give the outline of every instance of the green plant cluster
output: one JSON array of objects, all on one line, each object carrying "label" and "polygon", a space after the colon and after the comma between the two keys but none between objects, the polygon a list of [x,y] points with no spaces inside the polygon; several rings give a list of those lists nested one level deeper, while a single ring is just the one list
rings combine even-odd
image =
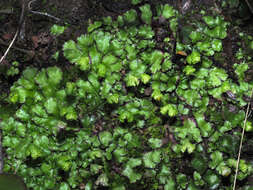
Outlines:
[{"label": "green plant cluster", "polygon": [[[110,16],[89,25],[87,34],[80,36],[76,42],[72,40],[66,42],[63,48],[64,56],[75,65],[64,69],[51,67],[40,70],[31,67],[26,69],[12,87],[8,102],[16,106],[16,112],[1,122],[3,134],[3,145],[6,149],[5,172],[16,172],[23,177],[28,187],[37,190],[57,189],[61,190],[80,189],[98,189],[102,187],[115,190],[140,189],[163,189],[167,190],[180,189],[194,190],[201,189],[230,189],[234,177],[239,143],[247,102],[244,97],[249,97],[253,84],[244,80],[244,74],[248,69],[250,63],[242,57],[234,67],[234,74],[238,80],[234,80],[228,72],[214,61],[213,57],[223,52],[223,40],[227,35],[228,24],[222,16],[203,16],[200,20],[192,21],[196,29],[189,34],[191,41],[187,44],[178,43],[177,50],[188,52],[188,56],[177,62],[172,62],[172,48],[167,51],[160,50],[155,39],[156,34],[151,24],[162,18],[168,22],[168,37],[163,40],[168,47],[172,46],[170,39],[176,36],[178,12],[168,5],[160,5],[156,7],[156,14],[152,12],[149,4],[144,4],[137,10],[131,9],[113,21]],[[252,165],[246,160],[240,160],[238,180],[243,180],[253,173]],[[252,121],[247,121],[246,133],[253,132]]]}]

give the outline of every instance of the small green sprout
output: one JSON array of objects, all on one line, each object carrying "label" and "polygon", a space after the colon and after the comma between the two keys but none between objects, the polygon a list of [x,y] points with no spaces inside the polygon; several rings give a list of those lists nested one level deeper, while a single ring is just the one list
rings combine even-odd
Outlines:
[{"label": "small green sprout", "polygon": [[171,6],[167,4],[166,3],[163,7],[162,16],[167,19],[171,18],[171,17],[175,16],[175,11],[172,6]]},{"label": "small green sprout", "polygon": [[68,27],[57,25],[58,24],[55,24],[51,27],[50,31],[52,32],[50,33],[56,36],[58,36],[62,34],[66,29]]},{"label": "small green sprout", "polygon": [[200,62],[201,60],[201,56],[199,52],[198,51],[194,51],[189,55],[188,55],[186,60],[187,62],[187,63],[191,64],[195,64]]}]

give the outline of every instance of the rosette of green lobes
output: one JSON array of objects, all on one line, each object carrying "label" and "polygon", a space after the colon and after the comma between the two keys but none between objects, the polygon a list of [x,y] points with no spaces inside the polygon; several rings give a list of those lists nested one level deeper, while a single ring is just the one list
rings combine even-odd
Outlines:
[{"label": "rosette of green lobes", "polygon": [[204,16],[203,19],[204,21],[208,26],[209,27],[204,29],[204,33],[209,36],[215,38],[224,39],[227,35],[227,27],[228,23],[223,20],[225,19],[220,16],[213,17],[211,16]]},{"label": "rosette of green lobes", "polygon": [[[15,168],[19,174],[23,176],[25,181],[29,188],[40,189],[40,184],[44,184],[44,189],[52,189],[57,188],[57,181],[60,181],[60,177],[58,177],[58,170],[69,171],[73,164],[73,158],[76,158],[76,148],[73,143],[73,140],[67,141],[63,144],[59,144],[60,140],[58,136],[61,129],[75,126],[67,126],[68,120],[72,121],[77,119],[76,100],[71,100],[74,102],[68,102],[67,94],[63,79],[63,73],[58,67],[52,67],[39,71],[34,68],[27,68],[23,73],[20,79],[12,86],[9,98],[10,102],[18,105],[15,114],[10,117],[1,123],[3,134],[3,144],[9,157],[5,160],[4,172],[14,172]],[[66,155],[60,152],[73,149],[71,154]],[[56,163],[58,167],[56,170]]]},{"label": "rosette of green lobes", "polygon": [[90,60],[88,52],[88,46],[93,43],[93,40],[91,36],[84,36],[84,35],[78,38],[78,45],[73,41],[72,40],[65,43],[63,48],[64,52],[64,56],[72,63],[74,63],[79,66],[80,69],[84,71],[87,70],[89,70],[90,66]]},{"label": "rosette of green lobes", "polygon": [[[234,158],[238,149],[239,130],[242,125],[245,114],[241,106],[245,106],[244,95],[248,95],[252,85],[242,81],[248,68],[246,63],[235,65],[235,72],[240,79],[239,83],[232,82],[227,72],[213,63],[209,58],[222,50],[222,40],[224,35],[219,28],[226,29],[222,17],[203,18],[203,28],[189,34],[193,44],[179,45],[189,51],[185,64],[180,65],[172,63],[170,54],[156,49],[157,43],[154,39],[155,33],[151,27],[152,19],[162,16],[176,29],[175,19],[178,13],[169,5],[156,6],[157,14],[151,11],[151,6],[139,0],[133,0],[132,4],[140,4],[139,11],[130,10],[114,20],[108,17],[90,24],[86,34],[81,35],[76,41],[68,41],[63,45],[64,55],[72,65],[66,71],[55,66],[40,70],[33,68],[27,68],[11,88],[9,100],[15,107],[14,114],[4,118],[0,124],[3,132],[3,145],[7,154],[4,171],[10,173],[16,172],[23,177],[28,187],[32,189],[58,189],[62,190],[79,189],[98,189],[102,188],[116,190],[139,189],[163,189],[167,190],[180,189],[227,189],[223,179],[228,180],[233,178],[236,162]],[[252,173],[252,168],[246,160],[240,162],[238,179],[243,180]],[[236,98],[228,100],[224,95],[229,89]],[[237,108],[232,112],[227,106],[231,104]],[[251,123],[247,123],[248,129],[252,128]],[[215,35],[211,34],[214,30],[219,30]],[[169,123],[168,130],[165,126]]]},{"label": "rosette of green lobes", "polygon": [[131,2],[134,6],[135,5],[142,2],[142,0],[131,0]]},{"label": "rosette of green lobes", "polygon": [[67,98],[67,94],[66,90],[62,87],[63,83],[62,84],[63,73],[59,68],[55,67],[52,67],[38,71],[33,68],[29,68],[24,71],[22,77],[15,83],[11,89],[10,100],[13,103],[24,103],[16,112],[16,116],[22,120],[27,121],[31,118],[35,122],[39,123],[45,121],[41,118],[46,118],[50,116],[54,117],[58,117],[65,116],[66,120],[76,119],[77,115],[74,108],[75,104],[72,105],[68,103]]},{"label": "rosette of green lobes", "polygon": [[176,10],[171,6],[167,4],[166,4],[162,6],[161,10],[161,14],[164,18],[168,19],[175,16],[176,14]]},{"label": "rosette of green lobes", "polygon": [[140,8],[142,15],[141,13],[141,18],[143,22],[147,24],[151,24],[152,18],[152,12],[149,4],[146,4],[140,7]]}]

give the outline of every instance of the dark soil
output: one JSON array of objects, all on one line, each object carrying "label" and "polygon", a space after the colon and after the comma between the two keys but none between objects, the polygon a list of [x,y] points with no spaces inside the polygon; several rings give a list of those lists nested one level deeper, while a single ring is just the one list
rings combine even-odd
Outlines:
[{"label": "dark soil", "polygon": [[[58,21],[49,17],[32,13],[28,11],[25,17],[23,26],[14,47],[21,48],[23,51],[12,49],[5,60],[3,65],[9,65],[12,61],[16,60],[22,63],[21,72],[27,65],[33,65],[39,67],[46,67],[50,65],[56,65],[55,60],[51,59],[51,57],[57,50],[61,49],[64,42],[71,39],[75,39],[86,31],[86,28],[88,23],[105,16],[110,16],[114,18],[132,8],[137,8],[131,4],[131,0],[49,0],[36,0],[31,5],[32,10],[49,14],[60,19],[60,21]],[[2,27],[0,27],[0,56],[2,56],[7,46],[12,39],[17,29],[20,15],[21,14],[22,0],[0,1],[0,23]],[[181,1],[167,0],[150,1],[146,0],[142,4],[149,2],[151,5],[157,3],[169,3],[184,13],[184,3],[190,2],[190,9],[199,9],[203,6],[209,7],[215,5],[214,0],[185,0]],[[63,24],[68,25],[68,29],[60,37],[56,38],[50,34],[50,29],[53,24]],[[253,33],[252,17],[250,18],[248,15],[242,18],[238,16],[242,28],[245,28],[249,33]],[[229,21],[235,20],[235,17],[237,9],[233,11],[224,10],[224,14]],[[12,9],[13,13],[9,14],[1,13],[1,9]],[[235,52],[230,48],[227,55],[231,55]],[[61,63],[57,63],[57,65],[64,65],[64,60],[60,59]],[[227,46],[231,48],[231,40],[228,40]],[[30,0],[24,0],[26,3],[30,2]],[[236,37],[230,36],[231,39]]]}]

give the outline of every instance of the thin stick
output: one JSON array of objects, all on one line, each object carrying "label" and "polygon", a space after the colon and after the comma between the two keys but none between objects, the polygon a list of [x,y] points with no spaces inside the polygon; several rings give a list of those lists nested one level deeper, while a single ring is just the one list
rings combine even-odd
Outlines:
[{"label": "thin stick", "polygon": [[[236,182],[239,168],[239,165],[241,153],[242,146],[245,130],[246,124],[249,112],[250,104],[250,102],[248,102],[246,113],[244,121],[244,124],[241,137],[239,149],[237,161],[236,165],[235,178],[234,176],[233,190],[235,190],[236,186]],[[253,89],[252,87],[251,95],[250,96],[250,100],[252,97],[253,93]]]},{"label": "thin stick", "polygon": [[3,158],[2,145],[2,134],[0,131],[0,174],[4,173],[3,172],[3,167],[4,163]]},{"label": "thin stick", "polygon": [[33,12],[31,4],[35,2],[36,1],[38,0],[31,0],[28,4],[28,8],[29,12],[33,13],[34,14],[45,16],[46,16],[55,20],[58,22],[59,22],[61,21],[62,20],[50,14],[44,12],[34,11]]},{"label": "thin stick", "polygon": [[25,5],[24,0],[23,1],[22,6],[22,10],[19,22],[19,25],[17,30],[12,41],[11,42],[4,54],[0,60],[0,64],[1,64],[3,60],[4,60],[8,53],[15,41],[18,35],[24,19]]},{"label": "thin stick", "polygon": [[3,60],[4,60],[8,53],[10,49],[14,43],[18,35],[19,31],[17,30],[14,37],[9,46],[0,60],[0,64],[1,64]]},{"label": "thin stick", "polygon": [[245,0],[252,14],[253,14],[253,8],[249,2],[248,0]]},{"label": "thin stick", "polygon": [[[12,49],[14,49],[21,52],[29,55],[31,56],[35,53],[31,50],[27,50],[19,48],[18,47],[12,46]],[[0,39],[0,45],[6,46],[10,46],[9,45]]]},{"label": "thin stick", "polygon": [[43,12],[34,11],[30,10],[31,13],[40,15],[45,16],[46,16],[55,20],[58,22],[59,22],[62,20],[54,16],[47,13]]}]

